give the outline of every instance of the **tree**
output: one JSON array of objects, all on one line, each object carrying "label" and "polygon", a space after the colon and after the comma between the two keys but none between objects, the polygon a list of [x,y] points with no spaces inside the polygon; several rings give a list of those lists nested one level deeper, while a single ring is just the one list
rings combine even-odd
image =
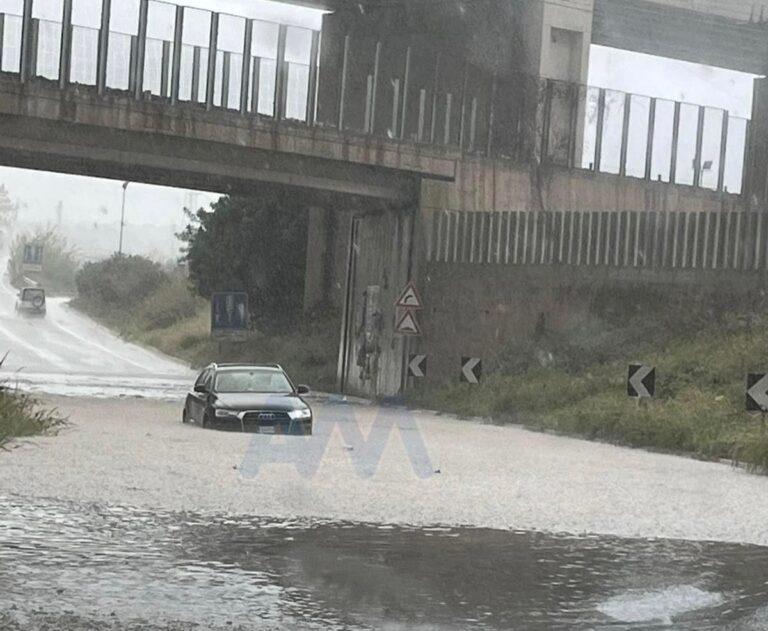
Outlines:
[{"label": "tree", "polygon": [[179,237],[186,245],[183,251],[193,285],[201,296],[210,298],[213,293],[223,291],[246,291],[249,295],[252,314],[256,317],[280,317],[294,314],[302,305],[306,263],[307,213],[291,194],[285,193],[272,193],[253,198],[224,196],[211,205],[211,212],[202,209],[195,213],[187,212],[191,222]]},{"label": "tree", "polygon": [[9,194],[4,185],[0,185],[0,227],[11,227],[15,222],[17,213],[16,208],[12,202]]},{"label": "tree", "polygon": [[[39,229],[35,231],[20,235],[11,243],[7,267],[10,280],[14,286],[22,287],[30,280],[38,282],[45,288],[54,293],[72,293],[75,289],[75,277],[80,265],[80,255],[76,248],[70,246],[66,239],[53,229]],[[43,247],[43,267],[42,272],[27,272],[24,268],[24,248],[27,243],[34,243]]]}]

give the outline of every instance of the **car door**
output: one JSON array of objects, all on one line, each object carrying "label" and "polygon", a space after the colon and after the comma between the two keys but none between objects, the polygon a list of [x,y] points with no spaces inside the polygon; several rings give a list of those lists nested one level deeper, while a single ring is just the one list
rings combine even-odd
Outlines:
[{"label": "car door", "polygon": [[204,385],[209,381],[209,377],[212,371],[208,367],[200,374],[195,382],[193,390],[187,396],[187,409],[190,420],[194,421],[198,423],[202,423],[205,407],[207,400],[207,393],[198,393],[195,389],[199,386]]}]

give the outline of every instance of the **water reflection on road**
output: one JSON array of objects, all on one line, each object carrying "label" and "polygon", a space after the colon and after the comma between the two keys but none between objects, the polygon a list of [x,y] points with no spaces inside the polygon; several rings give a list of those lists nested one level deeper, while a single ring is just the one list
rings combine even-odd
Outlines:
[{"label": "water reflection on road", "polygon": [[0,613],[0,627],[25,629],[170,628],[317,629],[696,629],[768,629],[768,549],[749,546],[665,541],[640,541],[598,537],[559,537],[535,533],[443,528],[413,529],[340,523],[298,522],[147,512],[125,509],[0,498]]}]

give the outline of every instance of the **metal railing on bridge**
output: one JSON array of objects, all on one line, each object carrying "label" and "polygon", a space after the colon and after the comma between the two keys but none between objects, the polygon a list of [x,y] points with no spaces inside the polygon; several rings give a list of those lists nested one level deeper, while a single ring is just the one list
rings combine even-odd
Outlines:
[{"label": "metal railing on bridge", "polygon": [[59,0],[56,16],[42,11],[34,0],[0,0],[0,10],[16,8],[0,14],[0,71],[16,74],[24,82],[39,76],[57,82],[63,90],[70,84],[94,86],[97,91],[124,90],[139,99],[152,98],[236,111],[242,114],[334,128],[404,142],[450,148],[471,155],[496,157],[674,183],[733,193],[741,193],[750,122],[719,109],[521,75],[495,75],[452,55],[403,37],[380,40],[349,34],[330,42],[321,56],[319,31],[146,0],[116,3],[106,0]]},{"label": "metal railing on bridge", "polygon": [[762,211],[743,210],[735,206],[716,211],[554,211],[490,212],[433,211],[426,216],[427,262],[439,264],[511,265],[517,266],[552,265],[659,270],[720,270],[765,272],[768,268],[768,220]]}]

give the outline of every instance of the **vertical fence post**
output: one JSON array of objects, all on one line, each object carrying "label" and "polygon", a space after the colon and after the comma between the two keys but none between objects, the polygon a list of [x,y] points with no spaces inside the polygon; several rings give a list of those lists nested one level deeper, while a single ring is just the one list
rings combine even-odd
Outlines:
[{"label": "vertical fence post", "polygon": [[225,109],[229,109],[230,76],[231,78],[231,52],[225,51],[223,54],[222,75],[221,80],[221,107]]},{"label": "vertical fence post", "polygon": [[251,112],[255,114],[259,114],[260,88],[261,62],[261,58],[255,58],[255,60],[252,64],[251,89],[252,97],[251,108]]},{"label": "vertical fence post", "polygon": [[40,20],[34,17],[31,25],[29,51],[29,59],[28,57],[29,67],[28,71],[30,79],[37,76],[38,63],[39,45]]},{"label": "vertical fence post", "polygon": [[191,103],[200,103],[200,83],[201,61],[201,56],[202,52],[200,46],[195,46],[193,50],[192,78],[191,81]]},{"label": "vertical fence post", "polygon": [[602,153],[604,124],[606,100],[606,90],[600,87],[598,101],[597,123],[595,149],[593,168],[596,173],[600,172],[601,167]]},{"label": "vertical fence post", "polygon": [[130,39],[129,66],[128,90],[131,94],[135,94],[136,79],[138,48],[138,36],[132,35]]},{"label": "vertical fence post", "polygon": [[718,177],[717,190],[720,192],[724,191],[728,140],[729,124],[729,113],[726,109],[723,113],[721,133],[718,172]]},{"label": "vertical fence post", "polygon": [[567,158],[567,167],[570,169],[576,168],[577,164],[576,160],[577,142],[580,136],[581,122],[579,116],[581,108],[581,90],[582,86],[579,84],[569,84],[567,87],[567,92],[569,99],[569,120],[568,135]]},{"label": "vertical fence post", "polygon": [[468,82],[469,66],[468,62],[465,62],[463,72],[461,97],[460,106],[459,144],[460,151],[465,149],[466,135],[466,117],[468,93]]},{"label": "vertical fence post", "polygon": [[175,105],[179,102],[180,94],[181,68],[183,41],[185,10],[185,6],[178,5],[176,9],[173,48],[172,77],[171,80],[171,103]]},{"label": "vertical fence post", "polygon": [[496,109],[496,100],[498,96],[498,75],[494,72],[492,79],[490,100],[489,104],[488,125],[488,133],[486,147],[486,156],[490,158],[493,152],[493,143],[495,127]]},{"label": "vertical fence post", "polygon": [[540,156],[542,163],[547,162],[549,157],[552,115],[553,98],[554,94],[554,83],[552,79],[545,79],[545,88],[544,107],[542,121],[542,128],[540,152]]},{"label": "vertical fence post", "polygon": [[277,120],[281,120],[285,117],[286,109],[286,77],[285,58],[287,34],[287,25],[280,25],[278,35],[276,65],[276,74],[273,117]]},{"label": "vertical fence post", "polygon": [[[59,70],[59,89],[65,90],[69,82],[71,73],[72,55],[72,22],[73,0],[63,0],[60,55]],[[2,44],[0,40],[0,57],[2,54]]]},{"label": "vertical fence post", "polygon": [[655,132],[657,98],[651,98],[649,106],[648,131],[646,147],[645,178],[647,180],[653,179],[653,175],[652,171],[653,167],[654,140]]},{"label": "vertical fence post", "polygon": [[101,20],[98,43],[97,64],[97,77],[96,81],[97,91],[98,95],[103,95],[106,89],[106,82],[109,51],[109,37],[111,18],[111,0],[102,0]]},{"label": "vertical fence post", "polygon": [[348,75],[349,54],[350,46],[350,35],[345,35],[344,41],[340,87],[339,94],[338,127],[339,131],[343,131],[344,127],[345,111],[346,87]]},{"label": "vertical fence post", "polygon": [[706,111],[704,106],[698,106],[698,112],[697,131],[695,152],[694,159],[694,187],[697,188],[701,187],[702,173],[702,163],[703,141],[705,118]]},{"label": "vertical fence post", "polygon": [[432,105],[430,125],[430,143],[435,145],[437,130],[437,118],[439,91],[439,86],[442,56],[442,52],[436,52],[435,66],[433,78],[432,101]]},{"label": "vertical fence post", "polygon": [[669,181],[672,185],[676,183],[677,173],[677,162],[679,147],[679,137],[681,113],[681,102],[675,102],[672,143],[670,164]]},{"label": "vertical fence post", "polygon": [[5,25],[6,21],[5,18],[5,14],[0,12],[0,72],[2,71],[3,63],[3,53],[4,43]]},{"label": "vertical fence post", "polygon": [[219,24],[220,17],[219,13],[212,13],[211,17],[209,43],[206,95],[206,109],[210,111],[214,107],[216,84],[216,71],[218,54]]},{"label": "vertical fence post", "polygon": [[745,139],[743,157],[743,161],[741,191],[742,194],[746,193],[748,188],[748,170],[746,167],[749,163],[749,156],[751,149],[750,137],[751,133],[751,127],[752,123],[751,120],[745,120]]},{"label": "vertical fence post", "polygon": [[33,36],[32,32],[33,26],[33,0],[24,0],[23,7],[22,28],[20,54],[20,80],[23,84],[31,78],[30,71],[30,61],[32,53],[31,49]]},{"label": "vertical fence post", "polygon": [[408,106],[410,87],[411,64],[412,50],[410,43],[406,50],[405,64],[402,91],[401,111],[399,137],[401,140],[405,139],[407,126]]},{"label": "vertical fence post", "polygon": [[248,105],[251,92],[250,88],[251,74],[252,56],[253,28],[254,24],[252,19],[246,19],[245,23],[242,58],[240,98],[240,113],[244,115],[248,113]]},{"label": "vertical fence post", "polygon": [[632,93],[626,93],[624,101],[624,111],[622,131],[620,155],[620,176],[622,177],[626,176],[627,170],[629,135],[629,130],[631,118],[632,97]]},{"label": "vertical fence post", "polygon": [[318,64],[320,48],[320,32],[314,30],[312,34],[309,64],[310,64],[309,71],[307,101],[306,122],[308,126],[312,127],[315,123],[318,98]]},{"label": "vertical fence post", "polygon": [[146,54],[147,28],[149,9],[149,0],[141,0],[140,6],[138,32],[136,43],[135,65],[134,78],[134,95],[136,99],[141,99],[143,94],[144,74],[144,70]]},{"label": "vertical fence post", "polygon": [[161,66],[161,82],[160,93],[162,98],[166,98],[169,96],[171,80],[170,78],[171,72],[169,72],[172,65],[172,58],[171,49],[172,43],[168,41],[162,41]]},{"label": "vertical fence post", "polygon": [[375,50],[374,63],[370,100],[370,109],[368,129],[366,131],[371,134],[375,133],[377,109],[378,92],[382,45],[381,41],[377,41]]}]

